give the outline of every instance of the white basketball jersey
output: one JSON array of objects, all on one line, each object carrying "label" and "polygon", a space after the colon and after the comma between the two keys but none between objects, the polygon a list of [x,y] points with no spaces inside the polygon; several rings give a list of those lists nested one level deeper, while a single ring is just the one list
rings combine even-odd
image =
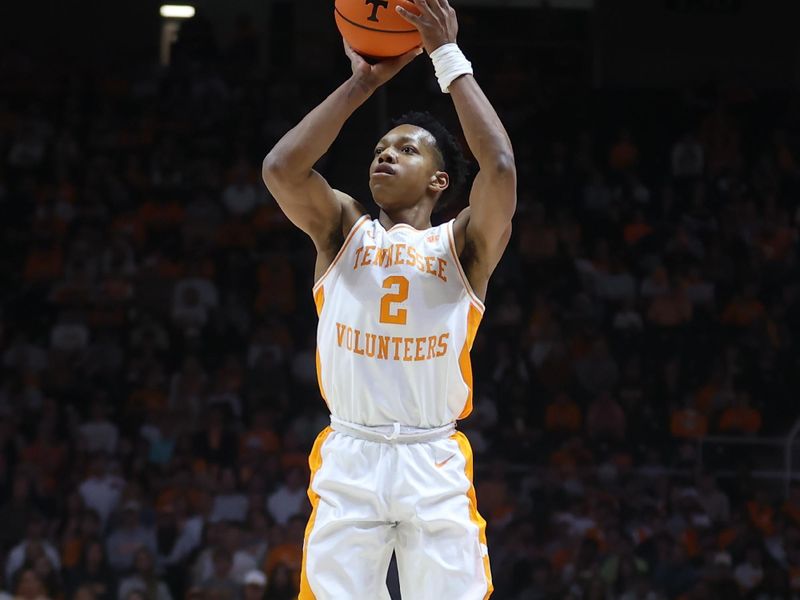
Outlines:
[{"label": "white basketball jersey", "polygon": [[423,231],[404,224],[395,225],[387,231],[379,222],[365,215],[355,223],[335,259],[313,288],[319,319],[317,338],[317,368],[320,390],[333,416],[343,420],[370,426],[393,424],[428,428],[441,426],[468,415],[472,408],[472,375],[469,353],[485,307],[471,289],[456,254],[452,221]]}]

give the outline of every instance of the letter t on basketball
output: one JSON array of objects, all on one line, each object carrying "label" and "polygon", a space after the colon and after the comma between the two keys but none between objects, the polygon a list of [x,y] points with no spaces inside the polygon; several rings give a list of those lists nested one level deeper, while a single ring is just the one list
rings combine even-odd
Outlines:
[{"label": "letter t on basketball", "polygon": [[373,6],[372,13],[368,20],[378,22],[377,14],[379,7],[388,8],[388,0],[365,0],[366,5],[372,4]]}]

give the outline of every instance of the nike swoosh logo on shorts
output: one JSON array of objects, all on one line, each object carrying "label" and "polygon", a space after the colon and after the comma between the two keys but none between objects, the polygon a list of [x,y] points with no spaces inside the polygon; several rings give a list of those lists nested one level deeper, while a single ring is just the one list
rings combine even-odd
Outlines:
[{"label": "nike swoosh logo on shorts", "polygon": [[435,462],[435,466],[438,468],[441,468],[455,456],[455,454],[451,454],[449,457],[442,461]]}]

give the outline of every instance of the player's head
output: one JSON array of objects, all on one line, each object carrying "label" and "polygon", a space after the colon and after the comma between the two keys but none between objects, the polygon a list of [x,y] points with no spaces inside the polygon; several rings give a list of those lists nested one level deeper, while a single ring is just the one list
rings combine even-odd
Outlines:
[{"label": "player's head", "polygon": [[456,139],[438,120],[428,113],[410,112],[395,120],[392,129],[384,135],[375,147],[375,152],[370,169],[370,188],[377,205],[386,210],[410,207],[429,197],[435,204],[435,209],[439,210],[457,197],[466,179],[468,166]]}]

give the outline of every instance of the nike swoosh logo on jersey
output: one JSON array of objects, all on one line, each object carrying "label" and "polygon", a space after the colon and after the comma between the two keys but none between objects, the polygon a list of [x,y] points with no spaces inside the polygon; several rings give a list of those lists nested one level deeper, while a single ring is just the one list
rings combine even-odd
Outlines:
[{"label": "nike swoosh logo on jersey", "polygon": [[455,456],[455,454],[451,454],[449,457],[442,461],[438,461],[434,463],[437,468],[441,468]]}]

